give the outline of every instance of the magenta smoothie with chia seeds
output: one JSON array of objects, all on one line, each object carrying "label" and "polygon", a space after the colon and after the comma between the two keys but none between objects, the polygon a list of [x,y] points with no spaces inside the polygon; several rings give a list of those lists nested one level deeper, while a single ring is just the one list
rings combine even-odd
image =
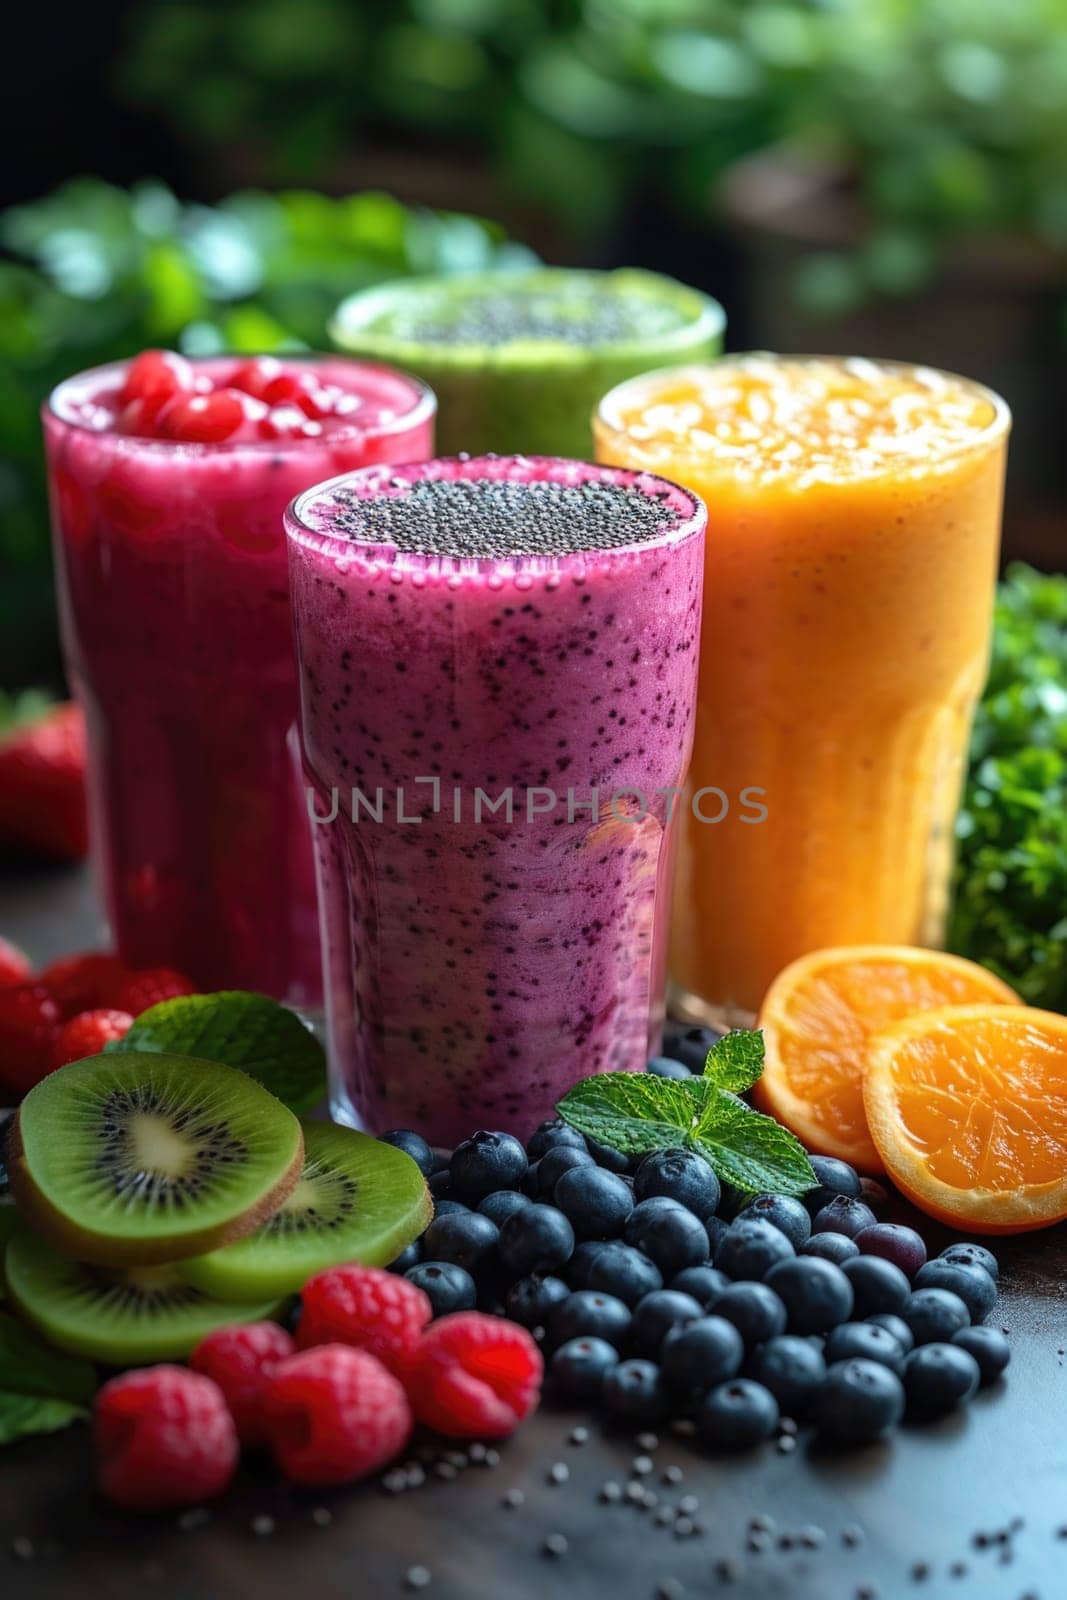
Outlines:
[{"label": "magenta smoothie with chia seeds", "polygon": [[432,451],[434,401],[425,386],[389,368],[338,358],[185,361],[166,352],[147,352],[134,362],[84,373],[57,388],[44,412],[64,647],[71,685],[88,718],[93,856],[114,940],[129,965],[178,967],[202,987],[259,990],[298,1005],[320,1004],[322,984],[313,862],[294,731],[297,703],[283,520],[288,501],[317,481],[374,461],[421,458]]},{"label": "magenta smoothie with chia seeds", "polygon": [[705,511],[693,495],[651,475],[548,458],[488,457],[361,471],[307,492],[288,513],[290,576],[301,690],[304,758],[314,805],[335,1117],[377,1130],[406,1125],[449,1145],[477,1125],[528,1133],[578,1077],[594,1072],[641,1069],[662,1022],[664,939],[675,814],[692,747]]}]

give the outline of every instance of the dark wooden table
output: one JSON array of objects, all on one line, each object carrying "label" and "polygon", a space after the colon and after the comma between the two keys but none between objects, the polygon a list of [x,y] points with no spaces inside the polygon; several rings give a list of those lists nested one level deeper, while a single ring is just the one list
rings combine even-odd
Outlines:
[{"label": "dark wooden table", "polygon": [[[887,1444],[842,1454],[817,1447],[803,1431],[791,1453],[769,1446],[744,1459],[714,1460],[665,1428],[642,1483],[658,1498],[655,1507],[600,1503],[599,1492],[608,1479],[626,1488],[639,1446],[586,1415],[547,1408],[501,1449],[496,1464],[424,1462],[425,1484],[392,1494],[376,1483],[328,1495],[300,1496],[279,1487],[267,1467],[248,1469],[231,1495],[204,1519],[167,1517],[134,1522],[106,1509],[92,1495],[86,1429],[21,1443],[0,1452],[0,1597],[4,1600],[46,1600],[87,1595],[105,1600],[142,1600],[151,1592],[173,1600],[344,1600],[406,1592],[410,1568],[429,1569],[427,1595],[442,1600],[535,1600],[555,1589],[576,1600],[643,1600],[720,1594],[732,1600],[925,1600],[1067,1600],[1067,1232],[1057,1229],[1002,1245],[1002,1297],[993,1318],[1011,1333],[1013,1360],[1007,1378],[961,1413],[934,1425],[902,1428]],[[82,875],[58,873],[0,880],[0,929],[43,959],[90,941],[95,917]],[[747,1549],[751,1518],[770,1518],[774,1535],[765,1549]],[[552,1532],[565,1535],[567,1552],[554,1558],[543,1547]],[[699,1502],[685,1521],[675,1516],[685,1495]],[[567,1482],[548,1481],[555,1462],[570,1469]],[[524,1503],[509,1510],[500,1501],[517,1488]],[[682,1482],[661,1481],[667,1467],[681,1468]],[[587,1442],[570,1442],[574,1427],[589,1427]]]}]

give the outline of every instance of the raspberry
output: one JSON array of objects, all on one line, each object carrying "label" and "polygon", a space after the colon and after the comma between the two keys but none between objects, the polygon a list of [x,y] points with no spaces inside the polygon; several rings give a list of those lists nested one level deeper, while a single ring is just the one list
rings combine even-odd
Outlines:
[{"label": "raspberry", "polygon": [[59,1009],[49,991],[39,982],[14,985],[0,991],[0,1087],[20,1098],[53,1068],[52,1052],[61,1021]]},{"label": "raspberry", "polygon": [[443,1434],[454,1437],[503,1437],[510,1434],[537,1406],[543,1371],[542,1356],[529,1332],[507,1320],[474,1312],[462,1312],[442,1317],[424,1335],[409,1373],[408,1392],[417,1420]]},{"label": "raspberry", "polygon": [[43,970],[38,981],[50,991],[64,1019],[69,1019],[81,1013],[110,1005],[119,985],[128,975],[127,970],[116,955],[102,952],[84,952],[58,959]]},{"label": "raspberry", "polygon": [[413,1427],[412,1413],[401,1383],[369,1353],[340,1344],[329,1344],[302,1351],[280,1365],[270,1381],[265,1396],[266,1427],[278,1465],[289,1481],[306,1486],[322,1487],[350,1482],[374,1472],[392,1460],[406,1445]]},{"label": "raspberry", "polygon": [[224,441],[237,432],[245,420],[245,410],[238,395],[224,390],[217,390],[209,394],[177,395],[158,416],[156,432],[159,437],[183,442],[216,443]]},{"label": "raspberry", "polygon": [[185,976],[173,969],[161,967],[128,974],[117,986],[111,1002],[116,1009],[128,1012],[135,1018],[162,1001],[194,993],[196,988]]},{"label": "raspberry", "polygon": [[103,1494],[115,1504],[129,1510],[152,1511],[187,1506],[220,1495],[230,1483],[240,1457],[237,1433],[220,1388],[209,1379],[172,1364],[122,1374],[104,1385],[97,1396],[93,1421],[98,1480]]},{"label": "raspberry", "polygon": [[18,947],[0,936],[0,988],[22,983],[30,978],[32,967],[28,958]]},{"label": "raspberry", "polygon": [[275,356],[260,356],[248,360],[238,365],[230,375],[229,386],[261,400],[265,399],[265,390],[284,370],[281,363]]},{"label": "raspberry", "polygon": [[241,1444],[250,1448],[264,1445],[268,1442],[263,1409],[267,1385],[280,1363],[293,1355],[296,1347],[290,1335],[278,1324],[267,1321],[218,1329],[203,1339],[190,1356],[189,1363],[193,1370],[213,1380],[222,1392],[235,1423]]},{"label": "raspberry", "polygon": [[403,1375],[433,1314],[430,1301],[423,1291],[403,1278],[383,1270],[349,1265],[322,1271],[309,1280],[302,1292],[302,1313],[296,1340],[301,1349],[338,1342],[368,1351],[393,1372]]},{"label": "raspberry", "polygon": [[59,1067],[100,1053],[108,1042],[123,1038],[133,1025],[134,1019],[130,1013],[113,1009],[96,1009],[82,1013],[63,1024],[53,1046],[52,1066]]},{"label": "raspberry", "polygon": [[157,402],[169,399],[181,392],[193,390],[195,374],[188,361],[176,353],[164,350],[148,349],[137,356],[129,366],[119,398],[123,404],[138,400]]}]

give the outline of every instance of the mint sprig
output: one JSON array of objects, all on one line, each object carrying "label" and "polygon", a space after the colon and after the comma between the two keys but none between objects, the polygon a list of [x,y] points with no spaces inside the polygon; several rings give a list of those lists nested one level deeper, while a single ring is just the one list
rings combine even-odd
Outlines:
[{"label": "mint sprig", "polygon": [[557,1113],[570,1125],[595,1140],[632,1156],[663,1148],[691,1148],[704,1157],[722,1180],[744,1191],[800,1194],[816,1186],[817,1180],[801,1142],[774,1119],[754,1111],[738,1096],[759,1081],[764,1055],[762,1032],[739,1030],[726,1035],[710,1050],[702,1076],[675,1081],[650,1074],[614,1073],[592,1076],[577,1083],[557,1106]]},{"label": "mint sprig", "polygon": [[266,996],[242,991],[226,991],[173,998],[142,1012],[124,1038],[107,1045],[105,1054],[138,1051],[173,1053],[217,1062],[245,1071],[292,1110],[301,1114],[315,1109],[326,1093],[325,1055],[320,1043],[294,1012]]},{"label": "mint sprig", "polygon": [[13,1317],[0,1314],[0,1446],[30,1435],[56,1432],[89,1415],[97,1381],[94,1367],[83,1359],[55,1351]]}]

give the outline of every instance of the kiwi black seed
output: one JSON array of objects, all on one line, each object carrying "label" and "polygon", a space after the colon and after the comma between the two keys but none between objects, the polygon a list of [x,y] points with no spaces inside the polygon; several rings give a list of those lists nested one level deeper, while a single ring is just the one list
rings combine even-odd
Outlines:
[{"label": "kiwi black seed", "polygon": [[277,1300],[257,1305],[230,1303],[202,1292],[183,1280],[173,1266],[161,1265],[109,1269],[67,1259],[23,1225],[16,1230],[6,1250],[4,1268],[9,1296],[21,1315],[57,1347],[115,1366],[185,1358],[200,1340],[214,1329],[238,1321],[262,1320],[278,1313]]},{"label": "kiwi black seed", "polygon": [[252,1232],[274,1214],[298,1182],[303,1162],[303,1133],[295,1115],[245,1073],[217,1064],[169,1054],[133,1052],[97,1056],[50,1073],[25,1098],[12,1129],[9,1151],[10,1181],[19,1210],[60,1250],[82,1261],[110,1267],[170,1262],[212,1250]]},{"label": "kiwi black seed", "polygon": [[351,1261],[370,1266],[387,1266],[424,1230],[432,1216],[432,1201],[423,1175],[411,1157],[397,1148],[350,1129],[326,1123],[304,1122],[305,1161],[300,1180],[281,1208],[253,1234],[221,1250],[181,1263],[181,1274],[202,1290],[234,1300],[256,1300],[296,1293],[315,1272]]}]

